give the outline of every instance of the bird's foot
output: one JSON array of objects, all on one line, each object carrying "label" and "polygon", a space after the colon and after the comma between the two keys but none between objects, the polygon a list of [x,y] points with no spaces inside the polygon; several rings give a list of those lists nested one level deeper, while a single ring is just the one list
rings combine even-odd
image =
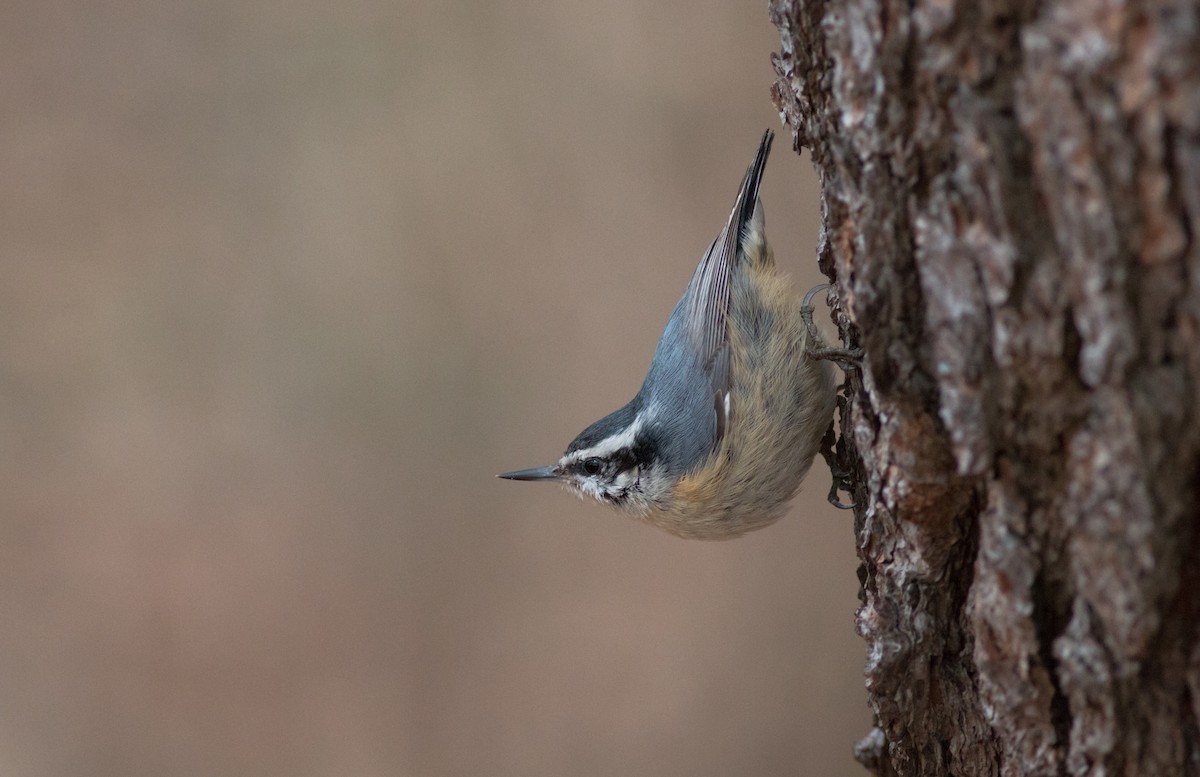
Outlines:
[{"label": "bird's foot", "polygon": [[844,368],[861,368],[864,352],[859,348],[833,347],[826,344],[813,320],[813,309],[810,301],[816,293],[830,288],[830,284],[820,284],[809,291],[804,298],[801,309],[801,316],[807,330],[808,336],[806,353],[812,358],[834,361]]}]

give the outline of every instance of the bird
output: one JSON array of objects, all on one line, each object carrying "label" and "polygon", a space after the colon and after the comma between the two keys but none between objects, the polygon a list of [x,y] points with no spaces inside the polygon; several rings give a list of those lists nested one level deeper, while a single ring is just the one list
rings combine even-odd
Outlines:
[{"label": "bird", "polygon": [[833,417],[836,401],[832,366],[813,352],[823,344],[813,342],[802,316],[802,303],[777,265],[766,237],[760,187],[774,133],[767,129],[744,176],[725,225],[704,254],[666,324],[641,388],[627,404],[590,425],[574,438],[556,464],[504,473],[497,477],[518,481],[558,482],[583,498],[593,498],[681,538],[708,540],[731,539],[777,522],[811,465]]}]

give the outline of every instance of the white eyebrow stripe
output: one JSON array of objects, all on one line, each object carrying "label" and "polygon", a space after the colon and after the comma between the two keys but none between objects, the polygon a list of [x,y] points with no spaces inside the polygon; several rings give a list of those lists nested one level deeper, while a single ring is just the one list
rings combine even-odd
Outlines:
[{"label": "white eyebrow stripe", "polygon": [[639,413],[630,426],[620,432],[602,440],[589,448],[577,450],[562,458],[561,464],[580,461],[587,458],[596,457],[604,458],[622,449],[632,447],[636,440],[636,436],[643,426],[643,414]]}]

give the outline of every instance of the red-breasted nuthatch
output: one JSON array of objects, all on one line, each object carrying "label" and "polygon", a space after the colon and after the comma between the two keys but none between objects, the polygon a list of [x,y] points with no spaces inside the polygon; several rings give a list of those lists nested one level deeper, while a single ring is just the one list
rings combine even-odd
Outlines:
[{"label": "red-breasted nuthatch", "polygon": [[504,473],[502,479],[561,482],[577,493],[619,507],[666,531],[685,538],[726,539],[766,526],[778,519],[812,463],[836,406],[831,366],[811,356],[800,301],[776,266],[765,236],[759,188],[773,135],[768,129],[743,180],[728,221],[701,260],[683,296],[669,318],[640,391],[628,404],[589,426],[572,441],[556,465]]}]

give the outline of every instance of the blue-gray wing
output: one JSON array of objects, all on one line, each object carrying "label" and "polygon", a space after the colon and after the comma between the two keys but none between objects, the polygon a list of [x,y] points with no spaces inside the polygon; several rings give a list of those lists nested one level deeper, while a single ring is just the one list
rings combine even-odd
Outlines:
[{"label": "blue-gray wing", "polygon": [[727,398],[731,383],[727,320],[729,313],[734,273],[743,254],[741,245],[746,227],[754,217],[758,201],[760,184],[774,133],[768,129],[763,136],[754,159],[746,172],[728,221],[699,264],[685,294],[684,311],[684,328],[688,339],[710,379],[717,422],[717,436],[715,445],[719,443],[725,429]]}]

